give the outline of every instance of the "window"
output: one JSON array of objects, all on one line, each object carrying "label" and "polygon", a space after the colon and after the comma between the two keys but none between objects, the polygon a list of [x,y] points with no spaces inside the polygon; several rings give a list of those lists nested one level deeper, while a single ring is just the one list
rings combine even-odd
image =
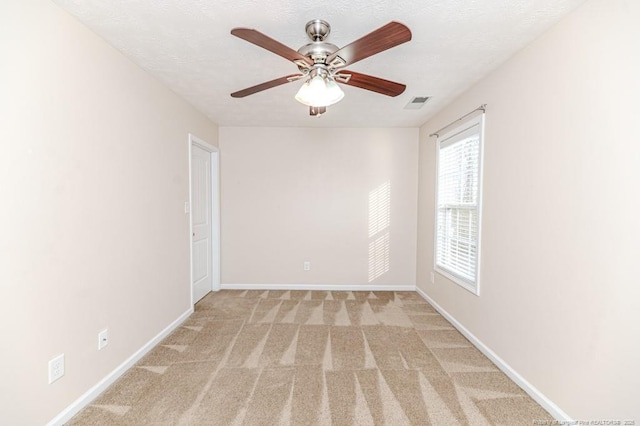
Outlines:
[{"label": "window", "polygon": [[436,229],[435,252],[435,270],[475,294],[479,294],[478,272],[480,245],[481,183],[481,172],[484,114],[464,123],[438,138],[437,157]]}]

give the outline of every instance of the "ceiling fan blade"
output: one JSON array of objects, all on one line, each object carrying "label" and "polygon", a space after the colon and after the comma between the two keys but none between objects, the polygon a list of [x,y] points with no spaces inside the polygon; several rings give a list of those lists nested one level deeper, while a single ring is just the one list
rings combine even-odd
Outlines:
[{"label": "ceiling fan blade", "polygon": [[411,40],[412,36],[411,32],[407,26],[397,22],[393,21],[387,24],[344,47],[329,56],[326,61],[327,64],[332,63],[336,57],[340,57],[349,65],[373,55],[381,52]]},{"label": "ceiling fan blade", "polygon": [[302,74],[293,74],[295,75],[290,75],[276,79],[253,86],[230,94],[235,98],[242,98],[246,96],[254,94],[264,90],[268,89],[297,80],[305,76]]},{"label": "ceiling fan blade", "polygon": [[[336,77],[335,81],[344,84],[372,91],[378,93],[393,97],[400,95],[406,89],[406,85],[368,75],[345,70],[342,70]],[[344,75],[350,75],[351,77],[346,81],[340,77]]]},{"label": "ceiling fan blade", "polygon": [[244,40],[270,51],[284,58],[301,65],[306,64],[310,66],[313,65],[313,61],[309,58],[303,55],[281,43],[261,33],[254,29],[244,28],[235,28],[231,30],[231,34]]}]

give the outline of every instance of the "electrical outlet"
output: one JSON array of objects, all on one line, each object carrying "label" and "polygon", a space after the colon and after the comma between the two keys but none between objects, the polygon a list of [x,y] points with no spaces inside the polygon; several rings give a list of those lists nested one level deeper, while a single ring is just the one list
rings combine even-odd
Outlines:
[{"label": "electrical outlet", "polygon": [[311,267],[311,262],[309,261],[304,261],[303,264],[303,270],[306,271],[310,271]]},{"label": "electrical outlet", "polygon": [[104,348],[108,343],[108,329],[105,329],[98,333],[98,350],[100,350]]},{"label": "electrical outlet", "polygon": [[49,384],[50,384],[61,378],[64,374],[65,370],[64,354],[61,354],[50,360],[48,364],[48,368]]},{"label": "electrical outlet", "polygon": [[430,277],[431,283],[435,283],[435,276],[434,272],[430,272]]},{"label": "electrical outlet", "polygon": [[190,203],[189,201],[185,201],[184,204],[184,213],[186,214],[190,213]]}]

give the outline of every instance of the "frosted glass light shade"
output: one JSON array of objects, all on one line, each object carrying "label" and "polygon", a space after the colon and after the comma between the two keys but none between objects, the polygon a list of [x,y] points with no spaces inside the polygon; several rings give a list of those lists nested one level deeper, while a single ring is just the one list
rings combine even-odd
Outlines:
[{"label": "frosted glass light shade", "polygon": [[295,97],[296,100],[304,104],[304,105],[311,106],[310,94],[309,81],[306,81],[300,88]]},{"label": "frosted glass light shade", "polygon": [[332,105],[338,102],[343,99],[344,93],[337,84],[331,77],[326,80],[326,91],[325,89],[326,102],[327,102],[325,106]]},{"label": "frosted glass light shade", "polygon": [[344,97],[344,93],[342,91],[332,78],[324,78],[320,75],[316,75],[311,79],[303,84],[297,93],[295,99],[307,106],[316,107],[325,107],[337,103]]}]

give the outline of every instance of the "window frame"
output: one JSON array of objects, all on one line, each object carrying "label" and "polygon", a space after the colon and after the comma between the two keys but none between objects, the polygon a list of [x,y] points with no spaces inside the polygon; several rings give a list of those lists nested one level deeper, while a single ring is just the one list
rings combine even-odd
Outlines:
[{"label": "window frame", "polygon": [[[484,112],[477,116],[464,121],[456,126],[446,133],[438,135],[436,143],[435,209],[434,226],[434,253],[433,257],[434,271],[452,281],[473,294],[480,297],[480,278],[482,227],[483,171],[484,163],[484,129],[485,125]],[[439,218],[439,206],[440,184],[439,180],[440,168],[440,152],[442,145],[451,146],[459,141],[448,142],[452,139],[466,132],[476,126],[478,126],[479,143],[478,152],[478,179],[477,202],[477,225],[478,229],[476,242],[475,275],[474,279],[470,280],[457,274],[452,270],[438,264],[438,244],[439,236],[438,232]]]}]

